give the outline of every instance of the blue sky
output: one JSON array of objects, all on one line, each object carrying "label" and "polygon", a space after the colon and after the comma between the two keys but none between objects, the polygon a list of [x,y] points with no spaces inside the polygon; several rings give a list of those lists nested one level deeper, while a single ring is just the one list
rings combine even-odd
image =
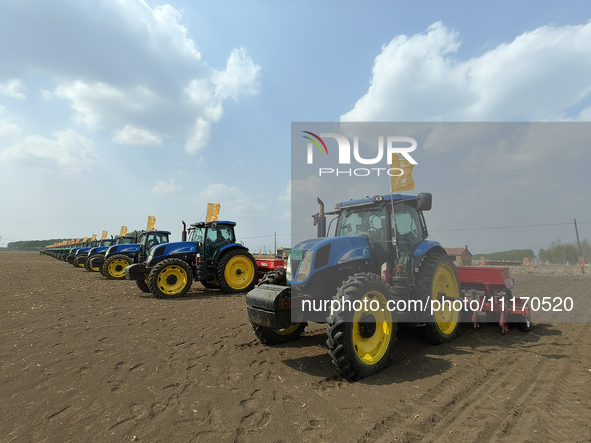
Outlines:
[{"label": "blue sky", "polygon": [[[126,0],[40,2],[9,0],[0,5],[0,234],[3,243],[20,240],[86,236],[106,230],[115,235],[122,224],[136,230],[145,227],[148,215],[156,215],[158,229],[169,229],[178,241],[182,222],[202,220],[208,201],[221,203],[220,218],[237,221],[237,235],[255,252],[272,245],[275,231],[282,246],[290,243],[290,128],[293,121],[591,121],[591,4],[582,1],[550,2],[333,2],[152,1]],[[473,253],[527,247],[538,250],[556,240],[575,241],[572,226],[518,230],[509,238],[494,230],[475,233],[448,229],[580,221],[580,236],[590,238],[591,211],[586,191],[590,182],[585,170],[591,159],[588,147],[577,147],[559,162],[548,152],[520,151],[520,169],[500,174],[485,159],[496,158],[489,153],[455,151],[452,155],[471,156],[460,179],[472,177],[469,188],[452,179],[443,185],[420,173],[421,163],[433,169],[428,151],[418,149],[417,190],[434,192],[434,202],[441,201],[427,221],[444,245],[461,246],[468,243]],[[492,193],[489,184],[496,173],[505,184],[528,176],[521,189],[506,185]],[[561,201],[560,211],[531,211]],[[504,207],[503,198],[521,202]]]}]

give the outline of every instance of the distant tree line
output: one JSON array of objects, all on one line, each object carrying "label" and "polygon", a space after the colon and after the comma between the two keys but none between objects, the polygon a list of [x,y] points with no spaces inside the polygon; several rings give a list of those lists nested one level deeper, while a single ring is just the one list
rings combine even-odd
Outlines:
[{"label": "distant tree line", "polygon": [[[540,249],[539,254],[539,259],[546,262],[546,261],[554,264],[574,264],[578,263],[579,251],[576,244],[558,244],[554,243],[547,249]],[[581,249],[582,255],[587,263],[591,257],[591,246],[586,239],[581,242]]]},{"label": "distant tree line", "polygon": [[478,259],[479,257],[484,256],[486,260],[499,261],[523,261],[524,258],[528,258],[532,261],[535,257],[535,254],[533,250],[529,249],[516,249],[486,254],[475,254],[474,258]]},{"label": "distant tree line", "polygon": [[65,240],[71,240],[69,239],[52,239],[48,240],[33,240],[23,241],[9,242],[7,245],[7,249],[12,250],[36,250],[43,249],[47,246],[64,241]]}]

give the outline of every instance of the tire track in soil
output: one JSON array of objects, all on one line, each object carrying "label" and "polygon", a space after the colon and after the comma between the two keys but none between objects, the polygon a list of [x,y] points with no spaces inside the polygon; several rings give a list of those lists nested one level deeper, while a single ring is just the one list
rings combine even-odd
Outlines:
[{"label": "tire track in soil", "polygon": [[[381,442],[400,441],[406,442],[477,441],[573,441],[573,425],[582,430],[581,441],[590,441],[591,407],[583,415],[580,408],[574,406],[591,397],[589,378],[580,356],[589,361],[589,345],[571,346],[560,349],[568,353],[549,356],[528,351],[528,346],[523,346],[517,354],[501,350],[506,358],[496,359],[502,365],[486,369],[483,376],[475,377],[466,370],[450,374],[433,388],[428,390],[416,401],[406,402],[401,409],[378,424],[359,441]],[[571,339],[576,343],[589,336],[591,329],[589,324],[576,326],[576,335]]]}]

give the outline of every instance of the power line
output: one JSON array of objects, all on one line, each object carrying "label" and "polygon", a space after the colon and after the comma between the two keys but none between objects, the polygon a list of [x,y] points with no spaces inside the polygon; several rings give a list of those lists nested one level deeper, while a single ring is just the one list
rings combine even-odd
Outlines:
[{"label": "power line", "polygon": [[[509,226],[487,227],[464,228],[444,229],[430,229],[431,232],[447,232],[460,231],[483,230],[505,229],[524,228],[538,227],[555,226],[572,226],[572,223],[555,223],[551,224],[541,224],[523,225]],[[591,222],[578,222],[578,224],[591,224]]]}]

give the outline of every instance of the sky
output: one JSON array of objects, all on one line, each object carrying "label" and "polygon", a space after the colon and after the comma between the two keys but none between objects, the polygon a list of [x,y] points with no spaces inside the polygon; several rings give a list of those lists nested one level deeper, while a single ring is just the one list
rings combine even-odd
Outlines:
[{"label": "sky", "polygon": [[[124,224],[130,229],[144,229],[149,215],[157,216],[156,228],[172,231],[172,240],[180,240],[182,222],[203,221],[208,202],[221,203],[220,219],[237,221],[237,238],[254,252],[291,244],[291,122],[590,122],[591,114],[591,4],[585,1],[477,2],[234,1],[54,0],[4,0],[0,7],[0,246],[20,240],[84,237],[107,230],[114,236]],[[446,150],[417,146],[416,192],[433,192],[434,206],[426,218],[432,237],[448,247],[468,246],[473,253],[528,248],[536,251],[555,242],[574,243],[573,218],[578,220],[580,237],[591,239],[591,206],[589,202],[591,151],[588,145],[571,146],[566,142],[552,149],[518,145],[489,147],[461,145]],[[310,201],[315,202],[320,189],[311,189]]]}]

